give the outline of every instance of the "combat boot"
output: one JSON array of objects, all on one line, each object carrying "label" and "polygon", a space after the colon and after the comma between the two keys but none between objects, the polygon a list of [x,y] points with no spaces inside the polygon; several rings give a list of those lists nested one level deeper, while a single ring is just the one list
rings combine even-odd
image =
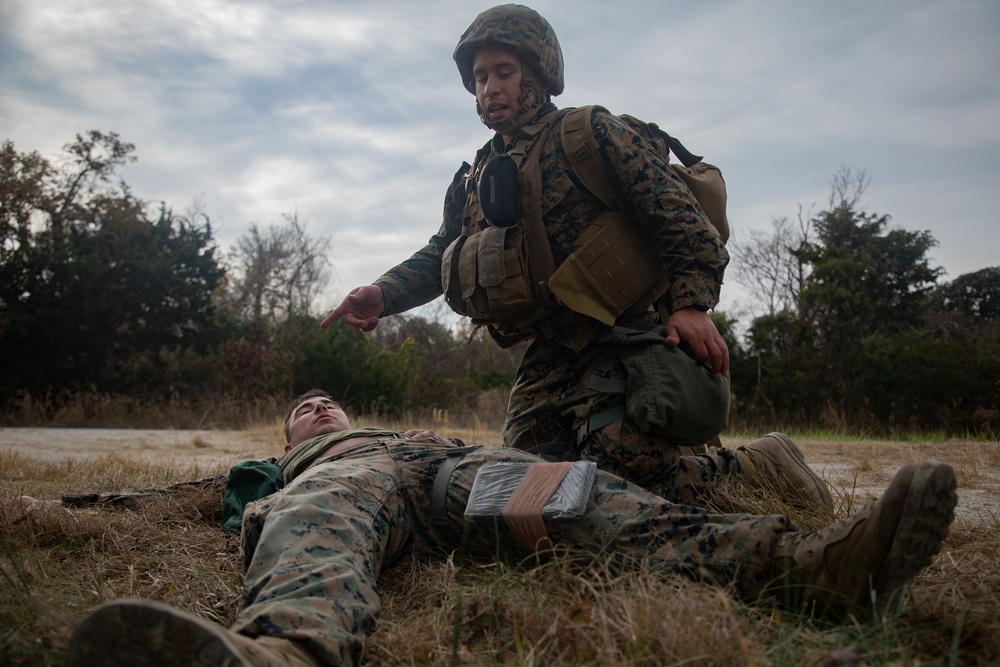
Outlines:
[{"label": "combat boot", "polygon": [[939,461],[929,460],[905,465],[899,470],[888,488],[878,500],[863,507],[852,517],[816,531],[785,533],[777,539],[772,551],[772,581],[765,591],[775,596],[787,608],[835,621],[842,621],[849,613],[865,618],[878,614],[891,605],[901,605],[905,587],[939,550],[953,519],[957,499],[955,474],[951,467]]},{"label": "combat boot", "polygon": [[154,601],[139,599],[121,599],[102,604],[86,617],[75,631],[69,647],[69,667],[319,667],[319,662],[297,642],[277,637],[246,637],[178,609]]},{"label": "combat boot", "polygon": [[748,483],[777,491],[791,505],[829,517],[833,516],[834,506],[832,497],[824,481],[809,468],[801,450],[791,439],[780,433],[772,433],[736,449],[736,456],[744,471],[744,478]]}]

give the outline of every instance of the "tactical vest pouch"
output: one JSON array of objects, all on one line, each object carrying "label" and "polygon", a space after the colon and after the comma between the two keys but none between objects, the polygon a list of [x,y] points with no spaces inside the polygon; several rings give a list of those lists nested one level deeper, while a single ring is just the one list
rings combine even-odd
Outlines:
[{"label": "tactical vest pouch", "polygon": [[556,270],[549,282],[550,289],[563,304],[577,312],[591,317],[609,326],[625,311],[638,312],[648,307],[670,282],[666,269],[651,240],[622,211],[604,211],[584,227],[576,243],[575,251]]},{"label": "tactical vest pouch", "polygon": [[[567,307],[610,325],[620,314],[640,312],[668,290],[670,282],[660,257],[655,255],[655,246],[635,222],[623,216],[608,223],[600,215],[584,229],[572,256],[557,270],[549,284],[552,291]],[[656,126],[623,114],[620,118],[637,133],[650,141],[666,162],[666,167],[687,185],[724,243],[728,240],[730,232],[726,213],[727,193],[721,171],[692,154],[676,139]],[[590,106],[570,110],[564,117],[561,129],[561,139],[570,166],[588,190],[611,211],[628,211],[628,206],[609,175],[600,155],[600,147],[590,125],[593,110],[604,108]],[[672,151],[684,164],[669,162]],[[589,226],[604,225],[594,232]]]},{"label": "tactical vest pouch", "polygon": [[533,303],[525,240],[520,224],[509,227],[489,227],[479,233],[457,239],[445,250],[442,261],[442,284],[449,287],[444,297],[449,306],[458,313],[482,321],[499,321],[514,316]]},{"label": "tactical vest pouch", "polygon": [[611,343],[627,371],[626,412],[642,432],[662,437],[679,446],[701,445],[716,436],[727,427],[730,403],[730,380],[723,375],[711,376],[710,369],[693,357],[687,349],[665,345],[666,327],[656,326],[647,329],[617,325],[601,338],[602,342]]},{"label": "tactical vest pouch", "polygon": [[549,124],[557,112],[551,112],[535,124],[521,128],[522,139],[504,156],[493,156],[476,178],[476,187],[468,190],[462,235],[448,246],[443,253],[441,270],[442,290],[448,305],[460,315],[470,316],[474,324],[498,326],[510,330],[530,325],[553,313],[558,306],[547,285],[547,280],[555,270],[551,247],[546,234],[540,211],[541,176],[537,154],[549,133]]},{"label": "tactical vest pouch", "polygon": [[462,235],[451,243],[445,250],[442,256],[441,272],[443,293],[446,302],[458,315],[468,315],[462,296],[461,286],[458,279],[459,271],[459,261],[462,249],[468,238],[466,235]]}]

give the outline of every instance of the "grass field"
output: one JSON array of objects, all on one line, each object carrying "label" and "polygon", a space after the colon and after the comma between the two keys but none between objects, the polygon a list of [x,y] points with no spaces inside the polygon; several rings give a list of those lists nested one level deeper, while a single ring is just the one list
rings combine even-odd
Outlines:
[{"label": "grass field", "polygon": [[[782,612],[768,605],[748,606],[721,589],[642,571],[623,575],[597,563],[582,570],[558,559],[542,563],[490,563],[446,559],[436,562],[399,562],[383,575],[380,586],[384,609],[377,628],[366,645],[364,664],[383,665],[991,665],[1000,663],[1000,444],[977,442],[885,442],[798,437],[807,458],[831,484],[842,517],[879,493],[899,465],[930,456],[949,462],[959,475],[960,512],[940,555],[912,584],[902,613],[874,622],[829,626]],[[155,487],[225,471],[234,460],[274,454],[281,435],[277,425],[231,436],[241,441],[225,447],[206,434],[177,435],[163,448],[151,439],[134,448],[89,442],[84,432],[63,432],[70,444],[48,457],[43,445],[0,444],[0,665],[21,666],[62,665],[71,629],[91,608],[108,599],[132,595],[159,600],[227,625],[238,611],[242,573],[237,540],[218,529],[219,495],[208,491],[150,501],[135,511],[71,509],[52,504],[22,510],[18,495],[57,499],[61,493]],[[724,511],[793,512],[774,499],[742,487],[717,501]],[[441,434],[487,444],[496,443],[496,434],[439,430]],[[728,438],[724,443],[733,447],[744,441]],[[808,526],[810,517],[792,516]]]}]

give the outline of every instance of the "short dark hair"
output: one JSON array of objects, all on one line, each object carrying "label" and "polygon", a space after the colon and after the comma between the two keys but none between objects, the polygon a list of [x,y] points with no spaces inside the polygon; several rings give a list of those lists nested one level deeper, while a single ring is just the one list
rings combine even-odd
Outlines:
[{"label": "short dark hair", "polygon": [[290,438],[290,422],[295,409],[304,401],[314,397],[322,397],[334,401],[333,397],[325,391],[320,389],[310,389],[293,400],[288,409],[284,422],[284,436],[287,443]]}]

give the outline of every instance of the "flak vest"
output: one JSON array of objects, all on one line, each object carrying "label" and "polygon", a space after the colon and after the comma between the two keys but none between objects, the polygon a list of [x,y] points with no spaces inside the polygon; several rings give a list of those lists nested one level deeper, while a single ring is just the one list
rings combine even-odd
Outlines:
[{"label": "flak vest", "polygon": [[[490,144],[482,149],[466,178],[466,201],[462,233],[443,253],[441,280],[446,302],[459,314],[469,316],[476,325],[490,325],[506,332],[526,327],[565,307],[610,326],[623,314],[640,314],[668,290],[671,281],[654,243],[623,207],[602,164],[590,121],[594,106],[553,111],[520,130],[516,145],[505,154],[494,155]],[[590,190],[607,208],[585,224],[569,257],[556,268],[541,214],[542,183],[539,153],[558,119],[563,119],[560,138],[572,169]],[[677,172],[710,179],[712,190],[695,198],[708,197],[713,212],[721,207],[721,224],[718,215],[711,222],[728,236],[728,223],[725,218],[725,187],[717,168],[699,163],[694,168],[668,165]],[[669,152],[669,146],[657,146],[660,153]],[[624,117],[634,129],[636,123]],[[695,191],[689,178],[683,179]]]}]

